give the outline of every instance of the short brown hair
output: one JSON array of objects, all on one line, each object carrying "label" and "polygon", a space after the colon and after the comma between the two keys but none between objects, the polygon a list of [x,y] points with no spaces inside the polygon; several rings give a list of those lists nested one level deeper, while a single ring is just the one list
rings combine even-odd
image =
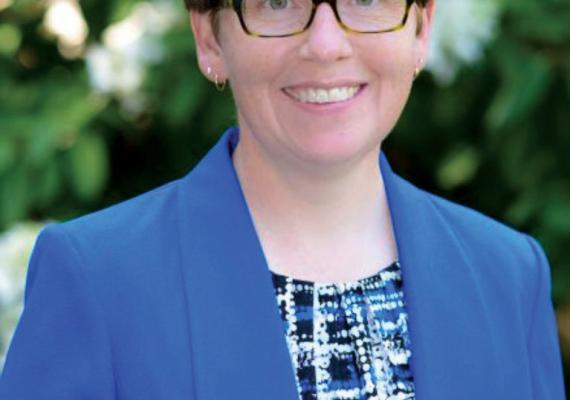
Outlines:
[{"label": "short brown hair", "polygon": [[216,9],[221,7],[222,0],[184,0],[186,8],[189,10],[195,10],[199,12],[205,12]]}]

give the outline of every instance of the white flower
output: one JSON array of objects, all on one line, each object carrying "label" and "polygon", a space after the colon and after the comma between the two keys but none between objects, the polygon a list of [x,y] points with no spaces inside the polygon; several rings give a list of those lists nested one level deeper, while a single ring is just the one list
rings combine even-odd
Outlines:
[{"label": "white flower", "polygon": [[95,91],[107,94],[115,94],[121,97],[132,95],[138,90],[142,82],[144,74],[144,66],[135,57],[125,57],[125,55],[101,45],[94,45],[89,48],[86,55],[88,72],[90,77],[91,83]]},{"label": "white flower", "polygon": [[103,94],[116,96],[121,102],[124,109],[131,114],[137,114],[144,108],[145,100],[140,88],[144,79],[146,67],[151,64],[160,62],[164,56],[164,50],[159,37],[181,20],[178,9],[168,2],[158,2],[154,4],[147,2],[141,2],[134,7],[132,12],[124,19],[106,28],[102,36],[102,44],[91,45],[86,54],[87,68],[91,84],[95,91]]},{"label": "white flower", "polygon": [[436,10],[431,40],[430,54],[426,68],[432,72],[439,84],[448,84],[452,82],[457,72],[462,65],[477,62],[483,55],[484,46],[495,37],[500,11],[498,4],[495,0],[438,0]]},{"label": "white flower", "polygon": [[25,280],[27,270],[28,260],[38,233],[42,225],[33,223],[23,223],[14,227],[0,236],[0,370],[4,361],[4,353],[12,336],[17,321],[20,315],[23,305],[23,299]]},{"label": "white flower", "polygon": [[83,53],[85,41],[88,35],[88,27],[77,0],[49,0],[47,11],[44,16],[43,25],[47,32],[57,38],[58,44],[58,48],[63,56],[69,58],[74,58],[78,57]]}]

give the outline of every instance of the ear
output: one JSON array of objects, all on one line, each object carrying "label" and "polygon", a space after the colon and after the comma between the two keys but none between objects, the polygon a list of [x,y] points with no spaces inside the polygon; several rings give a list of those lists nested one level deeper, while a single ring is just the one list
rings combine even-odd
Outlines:
[{"label": "ear", "polygon": [[211,11],[205,12],[199,12],[192,9],[189,13],[191,27],[195,41],[195,45],[197,58],[200,69],[206,78],[212,81],[217,77],[219,81],[226,80],[227,76],[223,59],[222,49],[219,43],[218,37],[214,31]]},{"label": "ear", "polygon": [[429,50],[430,38],[433,25],[434,15],[435,17],[436,0],[428,0],[426,5],[420,12],[422,21],[421,24],[421,29],[417,32],[416,51],[416,59],[418,63],[417,67],[421,70],[424,66],[429,54]]}]

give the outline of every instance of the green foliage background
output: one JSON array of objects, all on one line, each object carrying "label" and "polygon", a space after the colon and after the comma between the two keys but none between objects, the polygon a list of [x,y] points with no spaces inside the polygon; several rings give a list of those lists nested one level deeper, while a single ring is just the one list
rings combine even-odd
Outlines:
[{"label": "green foliage background", "polygon": [[[12,6],[0,11],[0,231],[21,220],[68,219],[126,199],[186,173],[235,119],[232,100],[228,91],[220,94],[201,76],[196,65],[192,38],[187,22],[176,25],[164,36],[165,56],[162,62],[149,68],[143,88],[149,99],[143,113],[135,117],[124,112],[117,99],[97,95],[91,90],[84,60],[63,58],[54,39],[42,33],[41,23],[45,9],[38,0],[16,0]],[[559,314],[561,335],[566,360],[570,361],[570,268],[570,37],[570,0],[499,0],[502,10],[499,32],[479,64],[464,67],[451,85],[440,88],[428,72],[421,75],[416,82],[409,105],[385,147],[397,171],[420,186],[476,209],[538,237],[547,251],[552,265],[554,301]],[[136,1],[130,0],[85,0],[80,3],[90,28],[88,41],[98,41],[105,27],[124,16]],[[180,0],[180,13],[186,13]]]}]

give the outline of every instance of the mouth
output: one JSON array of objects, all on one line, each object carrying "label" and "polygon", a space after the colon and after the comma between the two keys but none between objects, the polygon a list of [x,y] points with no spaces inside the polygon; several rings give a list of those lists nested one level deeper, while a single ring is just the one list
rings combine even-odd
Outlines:
[{"label": "mouth", "polygon": [[303,103],[312,104],[330,104],[348,101],[358,95],[364,87],[364,83],[359,85],[343,86],[332,87],[330,88],[309,87],[295,88],[291,87],[283,89],[284,93],[295,100]]}]

